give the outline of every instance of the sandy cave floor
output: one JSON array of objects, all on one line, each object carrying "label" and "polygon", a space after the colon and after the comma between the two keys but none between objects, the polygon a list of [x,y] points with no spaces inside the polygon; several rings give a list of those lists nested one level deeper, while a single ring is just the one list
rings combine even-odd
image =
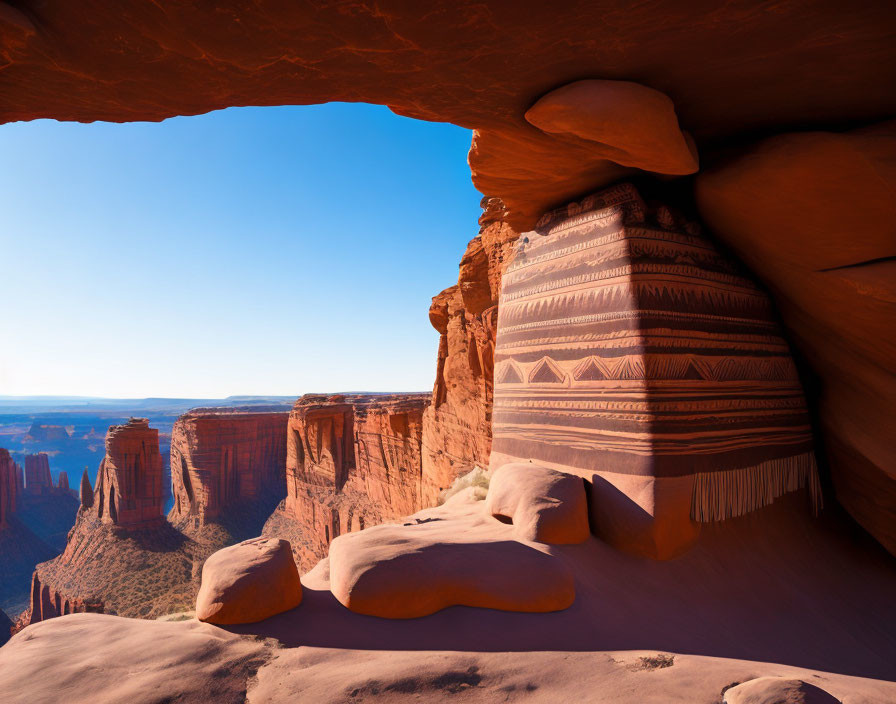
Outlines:
[{"label": "sandy cave floor", "polygon": [[[300,607],[260,623],[223,629],[193,620],[180,622],[142,621],[95,614],[78,614],[34,624],[0,649],[0,702],[74,702],[247,701],[254,702],[474,701],[491,702],[678,702],[718,704],[726,687],[764,675],[799,677],[825,689],[846,704],[884,704],[896,701],[896,571],[892,558],[834,516],[814,520],[805,513],[804,498],[796,494],[749,516],[705,528],[698,547],[675,561],[657,562],[620,553],[595,538],[576,546],[538,547],[566,562],[576,573],[576,603],[564,612],[524,614],[454,606],[423,619],[389,620],[350,613],[329,592],[327,559],[304,577],[305,595]],[[482,505],[463,494],[442,507],[421,512],[417,517],[468,519],[497,537],[513,529],[501,522],[482,523]]]}]

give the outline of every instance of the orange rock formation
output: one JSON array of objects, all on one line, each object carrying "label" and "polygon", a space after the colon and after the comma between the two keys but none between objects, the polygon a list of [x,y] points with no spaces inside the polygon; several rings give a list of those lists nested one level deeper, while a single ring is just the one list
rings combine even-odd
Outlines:
[{"label": "orange rock formation", "polygon": [[159,524],[162,519],[162,459],[159,449],[158,430],[150,427],[147,419],[132,418],[124,425],[110,427],[106,437],[106,455],[101,462],[94,491],[97,514],[100,520],[125,529],[151,527]]},{"label": "orange rock formation", "polygon": [[[576,2],[559,12],[547,5],[508,3],[436,2],[428,13],[413,12],[396,0],[350,5],[249,8],[231,14],[180,1],[166,6],[92,0],[89,11],[55,1],[2,6],[0,121],[49,118],[76,120],[156,120],[236,105],[308,104],[337,100],[383,103],[401,115],[456,124],[475,130],[469,159],[476,187],[506,204],[506,222],[518,231],[528,231],[545,211],[643,169],[667,175],[692,173],[698,159],[702,169],[718,164],[727,144],[753,139],[754,134],[890,120],[896,108],[896,73],[890,28],[896,19],[892,3],[867,3],[858,8],[829,3],[774,1],[763,12],[742,1],[704,9],[669,2],[636,6],[616,0],[598,3]],[[884,486],[888,498],[894,483],[880,463],[886,440],[874,428],[839,417],[824,424],[836,430],[828,444],[841,497],[860,520],[890,544],[867,488]],[[836,396],[846,397],[805,334],[806,321],[825,319],[824,304],[807,297],[797,306],[782,305],[783,321]],[[762,252],[763,267],[788,269],[787,237],[775,238],[781,248],[766,246],[768,229],[762,224],[737,232],[738,250]],[[866,329],[850,332],[869,344],[886,335],[889,319],[875,304],[862,315]],[[843,237],[841,263],[868,262],[856,237]],[[846,275],[846,286],[867,288],[868,268]],[[783,206],[801,218],[806,203],[782,197]],[[873,228],[886,233],[887,220],[874,219]],[[889,389],[894,375],[887,366],[882,377]],[[844,438],[843,427],[868,439]],[[743,193],[738,208],[750,208],[750,198]],[[854,401],[842,400],[829,407],[849,408]],[[439,440],[435,452],[449,444]]]},{"label": "orange rock formation", "polygon": [[172,432],[171,449],[171,471],[174,506],[169,518],[174,523],[192,517],[198,526],[219,518],[235,503],[274,495],[276,504],[285,494],[284,468],[286,464],[286,445],[288,412],[264,412],[236,409],[195,409],[177,419]]},{"label": "orange rock formation", "polygon": [[422,476],[422,415],[429,398],[422,394],[336,396],[306,395],[299,399],[289,417],[286,466],[287,498],[267,523],[264,534],[289,539],[301,569],[306,570],[327,554],[330,542],[339,535],[412,513],[421,506]]},{"label": "orange rock formation", "polygon": [[426,409],[423,419],[423,505],[434,505],[440,491],[450,486],[456,477],[470,471],[474,466],[487,467],[491,448],[491,421],[493,392],[494,350],[501,276],[519,234],[503,222],[504,206],[498,198],[484,198],[480,234],[470,242],[460,264],[458,283],[435,296],[429,314],[431,323],[440,334],[436,374],[431,405]]},{"label": "orange rock formation", "polygon": [[7,450],[0,448],[0,530],[16,510],[18,491],[17,477],[19,469]]},{"label": "orange rock formation", "polygon": [[26,491],[30,494],[39,494],[48,493],[53,487],[53,483],[49,465],[49,459],[47,453],[39,453],[25,456],[25,485]]},{"label": "orange rock formation", "polygon": [[302,587],[290,545],[286,540],[255,538],[220,550],[207,559],[202,570],[202,584],[197,597],[196,616],[200,621],[218,624],[237,624],[258,622],[298,606],[302,599]]}]

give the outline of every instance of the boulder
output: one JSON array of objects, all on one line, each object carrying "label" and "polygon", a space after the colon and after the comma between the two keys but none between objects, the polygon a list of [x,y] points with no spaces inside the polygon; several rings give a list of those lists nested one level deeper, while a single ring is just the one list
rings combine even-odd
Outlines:
[{"label": "boulder", "polygon": [[730,689],[725,692],[724,699],[725,704],[838,704],[838,700],[818,687],[798,679],[786,679],[778,677],[761,677],[746,682]]},{"label": "boulder", "polygon": [[512,520],[517,538],[552,544],[570,544],[584,542],[590,535],[587,501],[582,477],[561,472],[530,463],[514,463],[505,465],[496,470],[492,476],[486,501],[486,509],[494,518]]},{"label": "boulder", "polygon": [[201,621],[218,624],[254,623],[296,607],[302,601],[302,587],[289,542],[279,539],[255,538],[220,550],[207,559],[203,567],[201,587],[196,601],[196,617]]},{"label": "boulder", "polygon": [[672,100],[667,95],[646,86],[627,81],[601,80],[580,80],[558,88],[540,98],[525,114],[526,120],[541,131],[552,135],[576,137],[594,144],[594,149],[607,159],[622,165],[665,174],[690,174],[698,170],[698,164],[694,148],[680,129]]},{"label": "boulder", "polygon": [[330,589],[340,602],[353,612],[387,618],[412,618],[425,616],[450,606],[458,605],[524,612],[549,612],[565,609],[573,603],[575,591],[572,573],[558,558],[510,538],[509,531],[494,532],[474,521],[432,517],[402,525],[383,525],[339,537],[330,545]]}]

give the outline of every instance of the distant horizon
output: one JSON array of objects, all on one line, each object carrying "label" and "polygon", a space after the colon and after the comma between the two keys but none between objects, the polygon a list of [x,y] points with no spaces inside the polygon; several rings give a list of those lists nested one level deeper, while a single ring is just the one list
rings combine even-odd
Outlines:
[{"label": "distant horizon", "polygon": [[455,126],[400,117],[381,105],[331,103],[326,105],[234,108],[154,123],[63,123],[52,120],[11,123],[0,129],[0,149],[17,168],[0,174],[5,305],[0,308],[0,327],[9,343],[0,352],[0,393],[13,397],[222,399],[232,396],[280,396],[279,389],[368,389],[370,393],[406,392],[433,387],[439,338],[427,316],[432,297],[457,282],[458,265],[468,241],[477,235],[481,195],[473,188],[466,159],[472,132]]},{"label": "distant horizon", "polygon": [[309,391],[297,394],[231,394],[227,396],[202,397],[192,396],[166,396],[122,397],[42,394],[32,395],[6,395],[0,394],[0,401],[31,400],[37,399],[58,400],[92,400],[125,401],[168,400],[174,401],[183,400],[218,400],[241,399],[281,399],[300,398],[306,395],[333,395],[356,394],[378,395],[431,393],[431,389],[421,389],[405,391],[391,391],[349,390],[340,389],[333,391]]}]

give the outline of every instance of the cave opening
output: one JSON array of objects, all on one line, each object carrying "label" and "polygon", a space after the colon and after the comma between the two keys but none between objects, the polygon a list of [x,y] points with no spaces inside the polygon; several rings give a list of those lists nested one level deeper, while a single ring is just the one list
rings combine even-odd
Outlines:
[{"label": "cave opening", "polygon": [[[51,289],[35,302],[47,327],[71,342],[69,355],[50,355],[28,341],[40,339],[34,316],[10,310],[6,324],[22,330],[23,350],[11,356],[1,374],[8,393],[68,394],[97,397],[158,397],[216,399],[239,394],[294,395],[317,391],[425,391],[431,388],[437,335],[425,317],[433,294],[457,280],[456,263],[475,231],[481,195],[473,188],[465,162],[472,134],[465,128],[402,117],[377,104],[331,103],[322,105],[227,109],[154,123],[68,123],[45,120],[6,124],[0,132],[0,148],[11,158],[22,154],[23,171],[14,179],[0,175],[0,205],[8,215],[4,251],[10,261],[41,259]],[[202,310],[202,315],[178,330],[179,345],[167,345],[167,329],[179,310]],[[119,342],[114,348],[90,344],[97,331],[96,309]],[[360,353],[359,340],[379,338],[387,324],[393,339],[391,345],[373,344]],[[53,210],[39,207],[40,192],[59,192]],[[103,288],[78,286],[83,279],[104,279]],[[125,360],[148,359],[137,374]],[[10,288],[25,285],[24,280],[9,280]],[[65,298],[67,313],[62,315],[57,305]],[[119,246],[125,232],[129,247]]]}]

